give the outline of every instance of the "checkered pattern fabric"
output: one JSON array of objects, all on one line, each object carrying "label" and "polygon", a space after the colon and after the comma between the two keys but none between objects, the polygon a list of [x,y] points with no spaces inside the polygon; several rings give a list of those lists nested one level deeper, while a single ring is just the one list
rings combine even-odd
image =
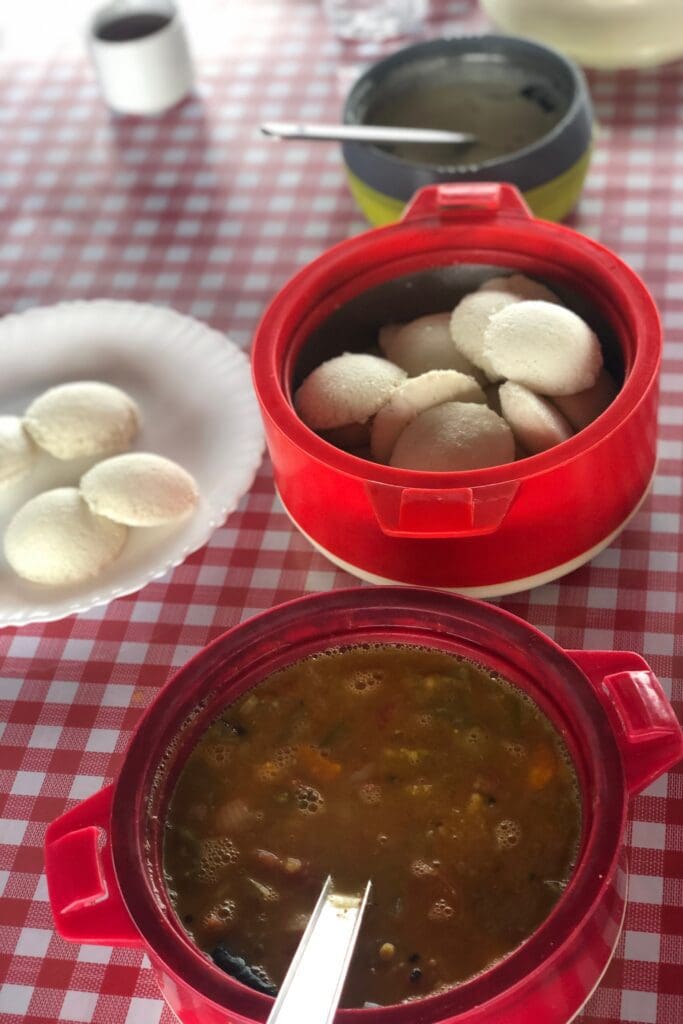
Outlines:
[{"label": "checkered pattern fabric", "polygon": [[[346,189],[336,145],[275,144],[259,138],[255,127],[264,119],[334,120],[358,55],[342,51],[329,34],[314,0],[281,0],[257,5],[224,41],[224,56],[198,60],[198,93],[172,112],[155,120],[114,118],[102,107],[90,68],[79,61],[6,64],[0,71],[0,312],[5,313],[63,299],[105,296],[165,304],[208,321],[246,347],[263,307],[289,275],[324,249],[365,227]],[[293,530],[275,498],[270,467],[264,464],[249,495],[209,543],[168,576],[136,594],[76,618],[0,632],[0,1019],[8,1024],[57,1020],[93,1024],[171,1024],[142,953],[68,943],[54,933],[43,872],[42,841],[48,822],[113,779],[140,714],[177,666],[230,625],[286,599],[355,582],[326,562]],[[587,186],[573,226],[612,247],[644,277],[660,306],[667,336],[661,386],[659,464],[654,491],[615,545],[562,581],[500,602],[570,648],[634,649],[645,654],[680,712],[683,708],[682,565],[683,456],[683,63],[655,70],[590,76],[601,131]],[[628,838],[632,876],[625,928],[613,963],[579,1019],[583,1024],[681,1024],[683,1016],[683,769],[679,767],[634,800]],[[433,2],[428,35],[481,25],[473,0]]]}]

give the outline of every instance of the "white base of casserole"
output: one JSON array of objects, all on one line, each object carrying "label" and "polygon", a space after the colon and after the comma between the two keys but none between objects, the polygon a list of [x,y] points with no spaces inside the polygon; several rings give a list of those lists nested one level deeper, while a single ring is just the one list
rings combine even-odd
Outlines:
[{"label": "white base of casserole", "polygon": [[[640,499],[624,520],[611,532],[597,544],[566,562],[562,563],[535,575],[490,584],[480,587],[437,587],[433,588],[469,597],[484,599],[500,597],[532,589],[551,582],[570,573],[590,561],[611,544],[640,509],[652,486],[656,472],[656,465],[655,470]],[[373,574],[340,558],[329,551],[312,538],[298,523],[292,515],[276,489],[277,494],[285,511],[293,524],[314,548],[340,569],[366,582],[378,585],[415,585],[413,581],[388,578]]]}]

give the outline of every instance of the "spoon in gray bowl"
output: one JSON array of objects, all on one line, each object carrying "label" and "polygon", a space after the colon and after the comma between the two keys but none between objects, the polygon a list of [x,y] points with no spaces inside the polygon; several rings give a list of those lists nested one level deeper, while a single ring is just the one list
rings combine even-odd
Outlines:
[{"label": "spoon in gray bowl", "polygon": [[330,141],[353,141],[378,144],[420,143],[429,144],[439,143],[468,145],[477,141],[477,135],[464,132],[396,126],[381,126],[370,124],[307,124],[292,122],[268,122],[260,125],[260,131],[266,136],[284,140]]}]

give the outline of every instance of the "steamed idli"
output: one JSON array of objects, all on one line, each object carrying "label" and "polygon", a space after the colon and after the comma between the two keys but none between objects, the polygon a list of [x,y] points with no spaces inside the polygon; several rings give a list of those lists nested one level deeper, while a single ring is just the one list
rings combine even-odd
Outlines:
[{"label": "steamed idli", "polygon": [[554,403],[577,432],[587,426],[603,412],[611,403],[619,392],[616,383],[607,371],[603,367],[593,387],[568,396],[558,396],[554,399]]},{"label": "steamed idli", "polygon": [[3,415],[0,418],[0,488],[7,484],[15,482],[27,475],[32,469],[37,453],[35,446],[23,427],[21,419],[15,416]]},{"label": "steamed idli", "polygon": [[513,435],[507,423],[487,406],[473,403],[447,402],[422,412],[400,433],[389,464],[398,468],[427,471],[446,472],[470,470],[504,464],[514,460],[515,448]]},{"label": "steamed idli", "polygon": [[385,404],[378,412],[373,421],[371,433],[371,452],[377,461],[385,463],[389,461],[397,439],[406,426],[418,415],[425,410],[448,401],[485,403],[486,397],[480,386],[473,378],[454,370],[433,370],[419,376],[407,379],[394,390]]},{"label": "steamed idli", "polygon": [[560,412],[547,400],[537,395],[522,385],[509,381],[500,386],[499,392],[502,414],[509,425],[517,441],[531,454],[538,454],[568,439],[574,432],[570,424]]},{"label": "steamed idli", "polygon": [[440,313],[424,316],[402,325],[389,325],[379,330],[379,347],[387,358],[405,370],[409,377],[415,377],[432,370],[453,369],[483,381],[483,375],[454,345],[450,330],[450,313]]},{"label": "steamed idli", "polygon": [[164,525],[187,517],[195,508],[198,498],[197,486],[193,477],[174,461],[155,454],[135,452],[113,457],[99,463],[85,473],[80,482],[80,491],[92,513],[130,526],[143,527]]},{"label": "steamed idli", "polygon": [[11,520],[4,537],[4,549],[7,560],[14,571],[23,578],[40,584],[59,585],[79,583],[95,577],[118,557],[125,543],[128,531],[125,526],[93,514],[74,487],[63,487],[39,494],[20,508]]},{"label": "steamed idli", "polygon": [[327,430],[355,423],[364,423],[378,411],[392,392],[406,377],[406,372],[386,359],[363,353],[345,353],[321,364],[309,374],[295,393],[294,405],[303,422],[312,429],[318,431]]},{"label": "steamed idli", "polygon": [[368,447],[370,443],[371,421],[367,421],[363,424],[355,423],[328,430],[319,431],[321,437],[336,447],[349,451],[355,452],[361,448]]},{"label": "steamed idli", "polygon": [[479,291],[499,291],[508,292],[523,300],[539,300],[553,303],[562,304],[558,296],[543,284],[522,274],[513,274],[506,276],[497,276],[490,279],[480,286]]},{"label": "steamed idli", "polygon": [[470,293],[462,298],[453,311],[450,321],[450,331],[452,340],[457,350],[476,366],[483,370],[488,380],[498,381],[503,375],[497,372],[484,352],[484,336],[492,316],[520,300],[510,292],[488,290]]},{"label": "steamed idli", "polygon": [[502,415],[499,391],[500,391],[500,384],[490,384],[484,388],[487,406],[499,415]]},{"label": "steamed idli", "polygon": [[602,365],[602,353],[598,339],[589,326],[575,313],[564,307],[542,301],[521,301],[500,310],[492,315],[484,334],[484,356],[487,362],[499,376],[524,385],[532,391],[548,396],[570,395],[594,386]]},{"label": "steamed idli", "polygon": [[82,456],[105,455],[128,450],[139,428],[139,413],[136,405],[128,395],[117,387],[96,381],[78,381],[50,388],[33,401],[26,411],[23,425],[36,443],[58,459],[67,460]]},{"label": "steamed idli", "polygon": [[388,352],[393,343],[393,339],[405,324],[397,323],[389,323],[379,328],[377,342],[378,348],[383,355],[390,359]]}]

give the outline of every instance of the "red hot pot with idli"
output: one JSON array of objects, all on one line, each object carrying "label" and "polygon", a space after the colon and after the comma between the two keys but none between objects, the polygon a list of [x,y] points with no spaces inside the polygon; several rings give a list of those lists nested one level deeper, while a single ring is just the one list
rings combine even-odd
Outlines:
[{"label": "red hot pot with idli", "polygon": [[146,951],[165,999],[183,1024],[249,1024],[266,1021],[273,1000],[227,976],[193,944],[174,912],[163,875],[162,844],[170,797],[188,756],[209,724],[234,700],[275,671],[321,651],[364,645],[411,645],[464,657],[499,675],[530,696],[559,732],[573,762],[581,793],[581,839],[571,878],[549,916],[523,943],[483,973],[451,989],[416,1001],[373,1009],[339,1010],[338,1024],[408,1024],[418,1019],[424,1024],[566,1024],[589,997],[610,960],[621,930],[628,888],[628,868],[624,842],[629,800],[683,756],[683,733],[663,690],[642,658],[634,653],[566,651],[517,617],[495,607],[455,595],[418,588],[355,588],[310,596],[276,607],[230,630],[200,652],[171,679],[142,718],[123,761],[117,781],[63,815],[47,829],[45,852],[49,896],[58,933],[73,941],[135,947]]},{"label": "red hot pot with idli", "polygon": [[[401,222],[357,236],[330,249],[298,273],[273,300],[257,329],[252,352],[253,375],[279,495],[290,518],[312,544],[342,569],[373,583],[399,583],[453,589],[473,597],[491,597],[526,589],[564,575],[592,558],[620,532],[646,496],[655,471],[658,383],[662,338],[656,306],[641,279],[609,249],[569,228],[534,219],[515,188],[502,184],[443,185],[418,191]],[[458,300],[487,278],[513,270],[547,284],[573,310],[587,321],[601,340],[606,367],[619,384],[618,395],[596,420],[553,449],[509,464],[463,472],[421,472],[377,464],[333,446],[302,423],[293,406],[293,394],[311,369],[344,351],[366,351],[375,344],[380,326],[452,309]]]}]

